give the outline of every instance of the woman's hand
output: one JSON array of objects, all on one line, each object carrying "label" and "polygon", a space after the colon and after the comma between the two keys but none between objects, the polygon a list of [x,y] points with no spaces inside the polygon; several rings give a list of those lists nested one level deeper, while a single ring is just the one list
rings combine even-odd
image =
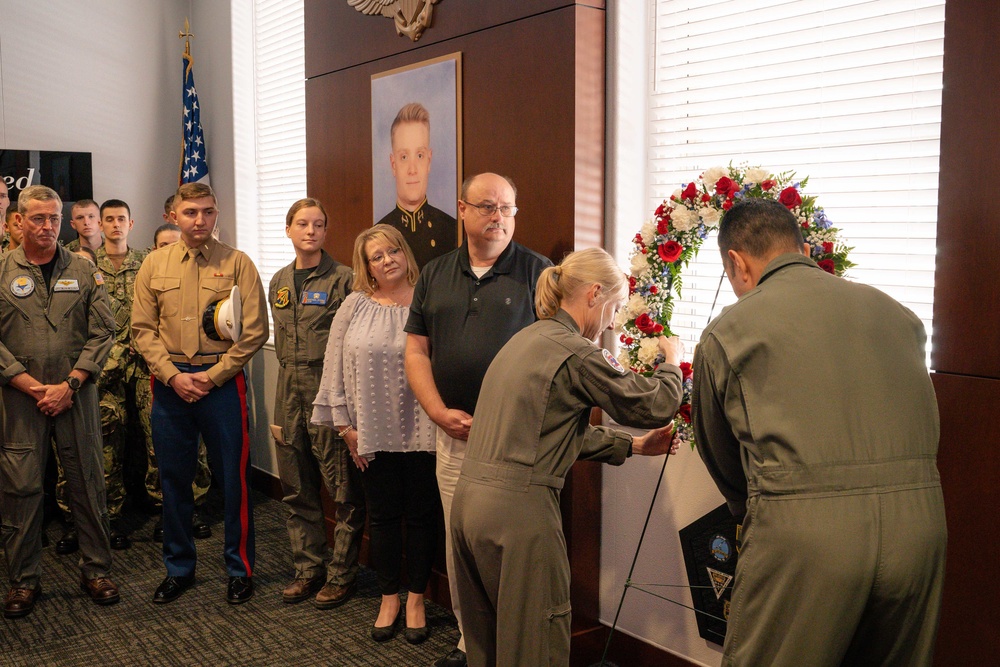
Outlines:
[{"label": "woman's hand", "polygon": [[354,464],[363,472],[368,466],[368,460],[358,455],[358,433],[356,429],[352,429],[343,436],[343,438],[349,449]]},{"label": "woman's hand", "polygon": [[657,456],[665,454],[675,454],[678,450],[678,442],[674,437],[674,428],[672,423],[661,428],[652,430],[641,436],[633,439],[632,448],[633,455],[652,456]]},{"label": "woman's hand", "polygon": [[671,364],[676,366],[680,364],[683,358],[684,352],[684,345],[677,336],[665,337],[667,336],[658,336],[657,341],[659,350],[664,356],[665,363]]}]

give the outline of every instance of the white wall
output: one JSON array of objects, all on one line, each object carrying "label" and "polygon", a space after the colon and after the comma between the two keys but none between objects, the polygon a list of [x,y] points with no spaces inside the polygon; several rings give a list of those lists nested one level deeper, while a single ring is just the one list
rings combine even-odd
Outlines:
[{"label": "white wall", "polygon": [[[190,16],[195,79],[201,102],[212,184],[220,200],[220,238],[236,246],[235,199],[231,14],[228,0],[49,0],[42,2],[0,0],[0,149],[83,151],[93,153],[94,199],[122,198],[130,204],[136,223],[130,243],[136,247],[148,246],[161,219],[163,200],[176,189],[181,137],[182,42],[177,35]],[[272,409],[278,366],[272,350],[262,350],[248,367],[254,465],[266,471],[275,472],[273,448],[266,429]]]},{"label": "white wall", "polygon": [[[615,254],[615,237],[632,236],[646,218],[646,118],[649,64],[648,57],[635,58],[635,45],[647,42],[649,3],[642,0],[624,0],[607,4],[608,81],[607,119],[607,250]],[[637,584],[669,585],[655,590],[665,597],[692,607],[678,531],[724,502],[696,452],[687,449],[670,458],[632,579]],[[609,625],[613,622],[663,463],[661,458],[634,457],[620,467],[605,466],[602,493],[601,584],[600,619]],[[617,629],[701,664],[714,667],[721,663],[721,648],[699,636],[694,612],[632,588],[627,592]]]},{"label": "white wall", "polygon": [[177,0],[109,0],[82,2],[78,0],[47,0],[43,2],[0,0],[0,147],[6,149],[80,151],[93,153],[94,198],[98,201],[114,197],[129,202],[136,222],[133,245],[144,247],[152,242],[152,232],[161,222],[163,200],[176,188],[181,135],[180,95],[182,42],[177,37],[188,3]]}]

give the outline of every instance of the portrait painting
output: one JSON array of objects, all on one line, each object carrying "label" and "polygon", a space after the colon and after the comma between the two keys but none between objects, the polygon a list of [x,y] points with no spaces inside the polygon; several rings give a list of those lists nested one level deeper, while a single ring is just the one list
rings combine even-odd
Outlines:
[{"label": "portrait painting", "polygon": [[373,75],[371,83],[372,133],[373,223],[391,224],[402,232],[421,268],[430,260],[456,248],[460,242],[460,227],[457,223],[457,203],[462,177],[461,154],[461,53],[455,53]]}]

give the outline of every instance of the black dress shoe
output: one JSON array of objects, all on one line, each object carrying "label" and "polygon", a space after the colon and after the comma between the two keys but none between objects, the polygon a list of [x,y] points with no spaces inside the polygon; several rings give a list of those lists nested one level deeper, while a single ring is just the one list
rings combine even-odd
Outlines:
[{"label": "black dress shoe", "polygon": [[119,522],[115,521],[111,523],[110,540],[110,545],[113,550],[124,550],[130,548],[132,543],[128,535],[120,529]]},{"label": "black dress shoe", "polygon": [[377,642],[385,642],[390,640],[395,636],[403,610],[401,606],[396,617],[390,626],[373,626],[370,633],[371,638]]},{"label": "black dress shoe", "polygon": [[252,598],[254,593],[252,577],[244,577],[230,576],[227,592],[227,602],[234,605],[244,603]]},{"label": "black dress shoe", "polygon": [[447,655],[441,658],[435,662],[433,667],[467,667],[467,656],[464,652],[456,648]]},{"label": "black dress shoe", "polygon": [[181,594],[193,585],[194,581],[194,574],[187,576],[167,576],[161,583],[156,590],[153,597],[153,602],[159,604],[165,604],[177,599]]},{"label": "black dress shoe", "polygon": [[200,539],[205,539],[212,536],[212,532],[211,528],[200,516],[198,512],[194,512],[192,516],[192,528],[194,537]]},{"label": "black dress shoe", "polygon": [[152,536],[152,540],[155,542],[162,543],[163,539],[163,522],[162,517],[158,517],[156,521],[153,528]]},{"label": "black dress shoe", "polygon": [[78,534],[75,525],[70,525],[63,535],[56,543],[55,550],[57,554],[64,555],[70,554],[76,552],[79,548]]}]

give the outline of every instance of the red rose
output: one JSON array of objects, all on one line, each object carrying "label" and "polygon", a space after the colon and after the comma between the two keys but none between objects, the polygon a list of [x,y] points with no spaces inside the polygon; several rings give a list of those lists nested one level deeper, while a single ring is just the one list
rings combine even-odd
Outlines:
[{"label": "red rose", "polygon": [[661,235],[665,235],[669,230],[669,218],[660,218],[657,222],[657,233]]},{"label": "red rose", "polygon": [[648,254],[648,250],[646,247],[642,247],[641,250],[642,254]]},{"label": "red rose", "polygon": [[685,381],[693,376],[693,369],[691,363],[687,362],[682,362],[679,366],[682,372],[682,376]]},{"label": "red rose", "polygon": [[686,423],[691,423],[691,414],[692,408],[691,404],[688,403],[681,405],[677,413]]},{"label": "red rose", "polygon": [[657,246],[657,252],[662,261],[667,263],[671,263],[677,260],[680,256],[684,249],[682,245],[676,241],[671,240]]},{"label": "red rose", "polygon": [[635,320],[635,327],[645,334],[650,335],[655,333],[656,324],[649,315],[648,313],[641,313]]},{"label": "red rose", "polygon": [[722,177],[717,181],[716,186],[715,185],[717,193],[730,198],[741,189],[740,185],[736,182],[728,177]]},{"label": "red rose", "polygon": [[687,185],[682,194],[682,199],[688,199],[693,200],[697,193],[697,189],[695,183],[693,182]]},{"label": "red rose", "polygon": [[637,244],[638,245],[643,245],[643,240],[641,234],[642,233],[637,233],[633,239],[633,242]]},{"label": "red rose", "polygon": [[649,288],[650,293],[654,295],[658,293],[658,288],[655,284]]},{"label": "red rose", "polygon": [[635,277],[629,276],[628,280],[629,282],[629,293],[631,294],[635,292],[636,290],[636,281]]},{"label": "red rose", "polygon": [[722,208],[727,211],[732,208],[733,204],[732,199],[728,199],[722,203]]},{"label": "red rose", "polygon": [[703,193],[705,194],[702,194],[701,199],[702,203],[708,203],[711,199],[710,195],[707,194],[707,193]]},{"label": "red rose", "polygon": [[626,340],[626,336],[624,333],[620,335],[620,342],[622,342],[624,344]]},{"label": "red rose", "polygon": [[653,333],[655,334],[659,334],[663,332],[664,328],[661,324],[658,323],[654,325]]},{"label": "red rose", "polygon": [[797,190],[793,187],[786,187],[779,195],[779,200],[786,208],[791,209],[801,204],[802,200]]},{"label": "red rose", "polygon": [[833,242],[823,242],[822,245],[824,253],[829,254],[833,253],[834,249],[834,245]]},{"label": "red rose", "polygon": [[658,217],[662,216],[664,211],[664,206],[662,203],[655,211],[654,216]]},{"label": "red rose", "polygon": [[776,184],[775,180],[770,179],[766,179],[760,184],[763,191],[768,191],[772,189]]},{"label": "red rose", "polygon": [[835,275],[835,262],[831,259],[823,259],[818,262],[818,266],[830,274]]},{"label": "red rose", "polygon": [[634,340],[632,337],[626,337],[624,341],[625,345],[630,346],[633,344]]},{"label": "red rose", "polygon": [[807,222],[803,222],[802,224],[801,222],[801,228],[806,231],[808,231],[809,227],[809,225]]}]

